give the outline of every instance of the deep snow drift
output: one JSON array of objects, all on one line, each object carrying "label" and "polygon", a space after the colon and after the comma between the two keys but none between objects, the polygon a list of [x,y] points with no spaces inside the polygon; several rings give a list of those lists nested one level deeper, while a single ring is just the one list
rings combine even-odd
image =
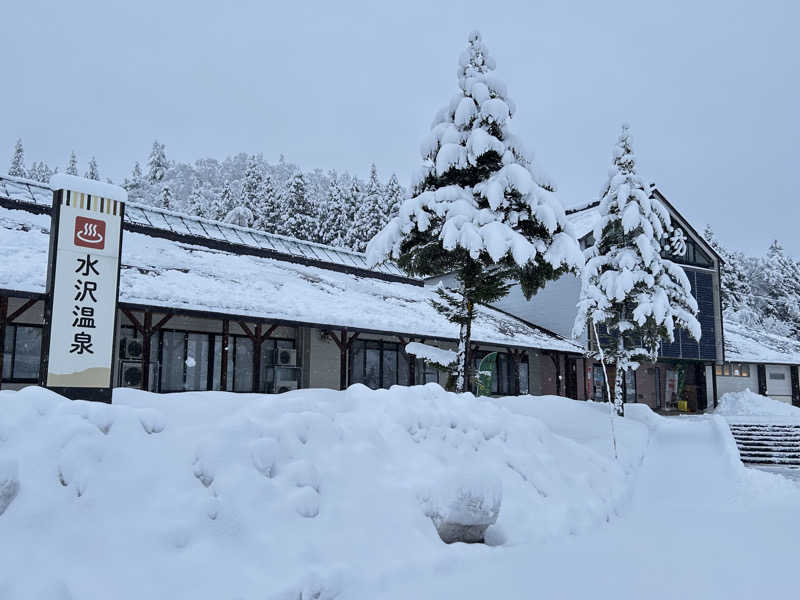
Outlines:
[{"label": "deep snow drift", "polygon": [[723,395],[714,413],[725,417],[793,417],[800,420],[800,408],[755,393],[748,389],[741,392],[733,392]]},{"label": "deep snow drift", "polygon": [[[351,590],[430,565],[457,565],[465,560],[586,531],[616,520],[648,441],[647,411],[631,411],[635,418],[616,421],[622,461],[610,460],[608,406],[553,397],[482,399],[448,393],[435,384],[375,391],[356,385],[346,391],[302,390],[278,396],[241,395],[213,392],[155,395],[133,390],[116,390],[112,406],[69,401],[39,388],[0,393],[0,474],[17,488],[0,520],[0,599],[11,598],[321,598],[346,597]],[[464,490],[500,504],[498,522],[487,531],[487,545],[445,545],[438,536],[430,517],[450,505],[453,494]]]}]

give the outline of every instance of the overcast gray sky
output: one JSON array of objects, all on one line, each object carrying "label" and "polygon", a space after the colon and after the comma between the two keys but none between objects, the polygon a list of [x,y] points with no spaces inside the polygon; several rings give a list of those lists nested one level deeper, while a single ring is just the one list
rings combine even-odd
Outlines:
[{"label": "overcast gray sky", "polygon": [[623,120],[631,124],[640,169],[699,229],[710,221],[723,241],[751,253],[762,253],[772,238],[779,238],[793,255],[800,255],[798,174],[800,167],[800,1],[737,1],[436,2],[432,0],[305,2],[37,1],[4,2],[0,100],[0,159],[8,162],[15,139],[23,137],[27,162],[42,159],[63,169],[71,149],[76,149],[82,171],[91,155],[96,155],[102,175],[121,181],[136,160],[145,159],[154,138],[166,143],[169,158],[187,161],[245,151],[276,160],[281,153],[304,168],[345,169],[365,175],[373,160],[384,177],[394,170],[404,182],[419,162],[418,147],[437,109],[448,100],[456,86],[457,58],[471,29],[480,30],[518,107],[514,128],[556,182],[565,205],[596,197],[610,163],[611,149]]}]

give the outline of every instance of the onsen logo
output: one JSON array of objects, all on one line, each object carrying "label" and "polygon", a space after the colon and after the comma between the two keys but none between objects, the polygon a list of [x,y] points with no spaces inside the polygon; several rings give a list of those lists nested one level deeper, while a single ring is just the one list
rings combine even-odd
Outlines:
[{"label": "onsen logo", "polygon": [[105,240],[105,231],[106,225],[105,221],[79,216],[77,216],[75,221],[74,244],[78,246],[86,247],[101,250],[104,248]]}]

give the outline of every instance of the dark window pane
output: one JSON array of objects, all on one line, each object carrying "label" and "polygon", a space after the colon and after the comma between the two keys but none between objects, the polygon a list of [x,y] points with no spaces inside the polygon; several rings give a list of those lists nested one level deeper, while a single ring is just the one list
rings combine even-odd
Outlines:
[{"label": "dark window pane", "polygon": [[368,343],[366,350],[366,361],[364,379],[364,384],[373,389],[380,387],[380,371],[381,367],[380,362],[380,348],[370,347],[372,345]]},{"label": "dark window pane", "polygon": [[209,336],[208,334],[189,333],[187,343],[186,372],[186,377],[184,389],[189,390],[207,390],[208,384]]},{"label": "dark window pane", "polygon": [[387,349],[385,348],[383,353],[382,378],[382,387],[387,388],[397,384],[397,379],[398,375],[397,371],[398,363],[398,353],[396,349]]},{"label": "dark window pane", "polygon": [[529,368],[527,360],[523,360],[520,364],[519,368],[520,394],[529,394]]},{"label": "dark window pane", "polygon": [[8,379],[11,377],[12,363],[12,352],[14,341],[14,328],[10,326],[6,328],[3,352],[3,360],[2,379]]},{"label": "dark window pane", "polygon": [[234,391],[241,392],[248,392],[253,391],[253,345],[251,339],[243,337],[235,337],[234,383]]},{"label": "dark window pane", "polygon": [[182,391],[184,388],[184,369],[186,358],[184,349],[185,333],[173,331],[161,331],[162,340],[161,391],[166,392]]},{"label": "dark window pane", "polygon": [[42,329],[37,327],[16,326],[16,334],[13,372],[14,379],[37,379],[39,374],[39,369],[41,358]]},{"label": "dark window pane", "polygon": [[411,384],[409,380],[409,365],[408,358],[401,353],[398,352],[398,372],[397,383],[400,385],[404,385],[406,386]]},{"label": "dark window pane", "polygon": [[364,351],[365,346],[363,341],[356,340],[351,346],[350,357],[350,383],[364,383]]}]

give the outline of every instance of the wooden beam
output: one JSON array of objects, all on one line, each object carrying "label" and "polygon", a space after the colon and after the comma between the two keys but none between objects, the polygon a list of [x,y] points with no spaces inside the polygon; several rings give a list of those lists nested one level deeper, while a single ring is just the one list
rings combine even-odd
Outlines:
[{"label": "wooden beam", "polygon": [[150,371],[149,367],[151,360],[151,347],[152,325],[152,312],[147,309],[144,313],[144,323],[142,327],[143,346],[142,359],[142,390],[148,391],[150,386]]},{"label": "wooden beam", "polygon": [[252,376],[252,388],[254,392],[259,393],[261,392],[261,374],[260,370],[261,364],[261,358],[262,334],[261,332],[262,324],[257,321],[253,334],[251,338],[253,346],[252,359],[252,367],[253,371]]},{"label": "wooden beam", "polygon": [[272,324],[267,330],[261,337],[261,342],[269,338],[279,325],[277,324]]},{"label": "wooden beam", "polygon": [[2,381],[3,366],[4,356],[5,342],[8,302],[8,298],[5,296],[0,296],[0,384]]},{"label": "wooden beam", "polygon": [[253,333],[244,321],[238,321],[238,323],[242,329],[249,338],[253,339],[254,335]]},{"label": "wooden beam", "polygon": [[129,320],[133,326],[140,334],[144,335],[144,328],[140,321],[136,318],[132,311],[126,308],[122,307],[120,309],[125,315]]},{"label": "wooden beam", "polygon": [[168,313],[160,320],[152,328],[150,332],[152,333],[159,330],[162,327],[173,317],[172,313]]},{"label": "wooden beam", "polygon": [[34,298],[28,300],[19,308],[15,311],[8,315],[6,323],[11,323],[20,316],[33,306],[39,300]]}]

